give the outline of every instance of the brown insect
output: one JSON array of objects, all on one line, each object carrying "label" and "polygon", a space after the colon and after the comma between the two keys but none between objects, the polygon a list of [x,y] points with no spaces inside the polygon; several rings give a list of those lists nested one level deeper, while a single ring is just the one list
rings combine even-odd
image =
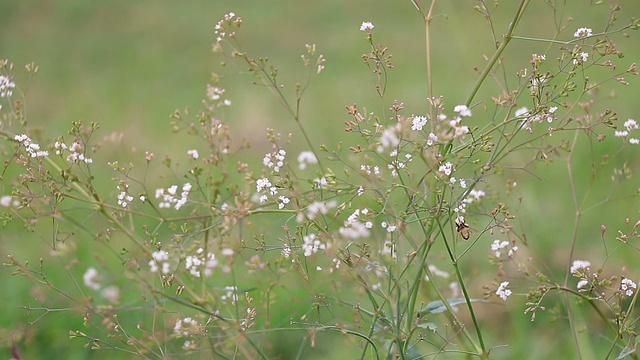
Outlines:
[{"label": "brown insect", "polygon": [[469,226],[464,222],[460,222],[462,223],[456,223],[457,232],[460,233],[461,237],[465,240],[468,240],[470,236]]}]

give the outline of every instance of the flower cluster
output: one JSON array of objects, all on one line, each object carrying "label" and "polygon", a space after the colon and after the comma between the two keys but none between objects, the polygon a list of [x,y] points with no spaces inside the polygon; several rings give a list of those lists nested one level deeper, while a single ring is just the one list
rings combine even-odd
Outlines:
[{"label": "flower cluster", "polygon": [[162,274],[169,274],[170,272],[169,254],[167,251],[159,250],[152,253],[152,259],[148,263],[151,272],[154,273],[158,272],[160,270]]},{"label": "flower cluster", "polygon": [[330,248],[332,246],[328,243],[324,243],[318,238],[316,234],[310,233],[312,234],[307,235],[303,237],[303,242],[302,247],[305,257],[309,257],[313,254],[318,252],[318,250],[325,250]]},{"label": "flower cluster", "polygon": [[497,259],[501,258],[502,254],[506,253],[509,258],[512,258],[514,254],[518,251],[518,247],[507,241],[501,241],[496,238],[491,245],[491,250],[493,254]]},{"label": "flower cluster", "polygon": [[263,161],[263,165],[271,169],[274,173],[278,174],[285,163],[284,164],[286,153],[285,149],[280,149],[280,150],[265,154]]},{"label": "flower cluster", "polygon": [[200,248],[196,250],[196,255],[190,255],[186,257],[185,262],[185,267],[193,276],[197,277],[201,277],[201,271],[203,271],[205,277],[211,276],[214,268],[218,265],[218,261],[213,253],[204,253],[204,248]]},{"label": "flower cluster", "polygon": [[11,77],[9,76],[0,75],[0,98],[9,97],[11,97],[13,93],[13,89],[15,88],[15,83],[13,82]]},{"label": "flower cluster", "polygon": [[24,146],[27,152],[31,158],[39,158],[44,157],[49,155],[48,151],[40,150],[40,145],[33,143],[31,139],[25,134],[20,135],[15,135],[14,138],[17,141],[23,146]]},{"label": "flower cluster", "polygon": [[638,129],[639,127],[636,121],[632,119],[628,119],[628,120],[624,122],[624,124],[625,130],[615,131],[615,137],[619,137],[627,139],[630,144],[638,144],[640,143],[640,139],[639,139],[635,137],[629,137],[631,131]]},{"label": "flower cluster", "polygon": [[242,20],[240,17],[236,17],[236,13],[230,12],[224,16],[221,20],[217,22],[214,28],[214,32],[216,40],[216,45],[219,45],[222,40],[227,37],[231,38],[235,37],[235,32],[231,32],[227,33],[227,25],[234,25],[238,27],[242,24]]},{"label": "flower cluster", "polygon": [[495,293],[497,295],[503,300],[506,301],[508,297],[512,294],[512,291],[506,287],[510,284],[509,283],[508,281],[503,281],[499,286]]},{"label": "flower cluster", "polygon": [[174,210],[178,210],[187,203],[189,194],[192,188],[191,183],[187,183],[182,186],[182,191],[178,197],[177,193],[178,189],[178,185],[173,185],[165,190],[166,189],[161,188],[157,189],[155,193],[155,199],[162,199],[160,203],[158,204],[159,208],[170,208],[173,204]]},{"label": "flower cluster", "polygon": [[57,141],[54,143],[55,155],[62,155],[66,151],[70,152],[66,159],[66,160],[72,163],[82,162],[90,164],[94,161],[90,158],[85,157],[85,150],[83,144],[77,141],[70,146],[68,146],[63,142]]},{"label": "flower cluster", "polygon": [[190,317],[185,317],[185,318],[177,320],[175,325],[173,329],[175,334],[179,336],[190,336],[197,335],[201,334],[204,330],[202,324],[196,320]]},{"label": "flower cluster", "polygon": [[302,151],[298,156],[297,160],[299,164],[299,169],[302,170],[306,169],[307,165],[312,164],[314,165],[318,163],[318,161],[315,155],[312,151]]},{"label": "flower cluster", "polygon": [[348,218],[344,223],[344,226],[339,229],[339,233],[346,239],[355,239],[368,237],[370,233],[370,229],[373,227],[373,223],[366,218],[369,214],[369,209],[365,208],[363,209],[356,209]]}]

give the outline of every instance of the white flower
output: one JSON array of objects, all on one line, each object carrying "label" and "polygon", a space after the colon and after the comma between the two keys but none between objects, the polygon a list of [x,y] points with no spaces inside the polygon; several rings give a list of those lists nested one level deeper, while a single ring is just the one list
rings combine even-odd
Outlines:
[{"label": "white flower", "polygon": [[424,116],[417,116],[413,118],[412,123],[412,130],[414,130],[421,131],[426,124],[427,122],[427,118]]},{"label": "white flower", "polygon": [[459,113],[459,115],[463,117],[467,117],[472,116],[472,113],[470,109],[465,105],[459,105],[455,106],[453,111],[457,113]]},{"label": "white flower", "polygon": [[506,281],[501,283],[496,291],[496,295],[498,295],[502,300],[506,301],[508,297],[512,294],[512,290],[506,289],[510,282]]},{"label": "white flower", "polygon": [[621,283],[620,289],[624,292],[627,297],[632,296],[634,291],[637,287],[636,283],[631,280],[627,278],[622,278]]},{"label": "white flower", "polygon": [[588,261],[578,260],[574,260],[570,269],[570,271],[572,275],[576,275],[579,269],[589,270],[591,263]]},{"label": "white flower", "polygon": [[574,34],[574,37],[577,38],[581,38],[588,37],[592,36],[592,29],[584,27],[580,27],[582,28],[578,28]]},{"label": "white flower", "polygon": [[624,122],[624,127],[628,130],[626,131],[631,131],[639,128],[639,127],[636,121],[632,119],[628,119],[628,120]]},{"label": "white flower", "polygon": [[187,153],[190,157],[194,159],[198,159],[199,155],[198,151],[195,149],[191,150],[188,150]]},{"label": "white flower", "polygon": [[368,31],[373,29],[374,27],[374,25],[370,22],[362,22],[362,23],[360,27],[360,31]]}]

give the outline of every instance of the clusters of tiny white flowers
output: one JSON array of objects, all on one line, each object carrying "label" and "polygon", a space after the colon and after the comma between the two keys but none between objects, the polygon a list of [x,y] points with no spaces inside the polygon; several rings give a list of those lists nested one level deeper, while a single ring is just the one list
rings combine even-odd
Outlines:
[{"label": "clusters of tiny white flowers", "polygon": [[[268,199],[268,195],[274,196],[274,197],[278,194],[278,190],[276,186],[273,186],[269,179],[265,178],[261,178],[256,181],[256,189],[258,193],[262,193],[259,198],[259,202],[266,202]],[[290,202],[289,198],[285,196],[277,196],[278,209],[284,209],[286,205]]]},{"label": "clusters of tiny white flowers", "polygon": [[427,146],[431,146],[438,141],[438,138],[434,133],[430,133],[427,138],[427,143],[426,141]]},{"label": "clusters of tiny white flowers", "polygon": [[370,22],[362,22],[361,26],[360,27],[360,31],[366,31],[368,32],[374,28],[374,25]]},{"label": "clusters of tiny white flowers", "polygon": [[32,141],[25,133],[21,135],[15,135],[14,138],[17,141],[23,146],[24,146],[28,154],[33,158],[39,158],[44,157],[49,155],[48,151],[40,150],[40,146]]},{"label": "clusters of tiny white flowers", "polygon": [[187,155],[191,158],[195,160],[199,158],[199,153],[196,149],[192,149],[187,151]]},{"label": "clusters of tiny white flowers", "polygon": [[537,54],[533,53],[535,54],[532,54],[532,61],[544,61],[546,60],[546,56],[545,55],[541,55]]},{"label": "clusters of tiny white flowers", "polygon": [[225,27],[226,24],[233,23],[237,26],[243,23],[241,17],[236,17],[236,13],[230,12],[223,17],[220,21],[218,21],[214,28],[214,33],[216,37],[216,41],[218,44],[226,37],[234,37],[236,33],[232,32],[227,34]]},{"label": "clusters of tiny white flowers", "polygon": [[304,252],[304,256],[307,257],[311,256],[313,254],[318,252],[318,250],[325,250],[330,248],[332,246],[328,243],[324,243],[320,241],[316,234],[312,233],[303,237],[303,241],[302,248]]},{"label": "clusters of tiny white flowers", "polygon": [[380,174],[380,170],[378,166],[365,165],[361,165],[360,168],[360,170],[364,172],[368,175],[375,174],[375,175],[379,175]]},{"label": "clusters of tiny white flowers", "polygon": [[387,232],[390,233],[394,232],[397,228],[397,226],[395,225],[391,225],[389,224],[385,221],[384,220],[381,224],[382,228],[386,229]]},{"label": "clusters of tiny white flowers", "polygon": [[533,132],[533,130],[530,125],[530,124],[534,122],[541,123],[545,121],[548,123],[552,123],[555,119],[554,113],[556,112],[558,108],[557,106],[550,107],[546,112],[541,114],[531,115],[529,109],[525,107],[521,107],[514,112],[515,118],[521,118],[524,124],[523,128],[529,132]]},{"label": "clusters of tiny white flowers", "polygon": [[592,30],[591,28],[581,27],[582,28],[578,28],[574,34],[574,37],[577,38],[583,38],[592,36]]},{"label": "clusters of tiny white flowers", "polygon": [[133,196],[132,196],[128,194],[128,189],[129,185],[127,184],[123,183],[118,185],[117,184],[117,188],[120,192],[117,197],[118,201],[118,205],[123,206],[121,207],[125,208],[134,200]]},{"label": "clusters of tiny white flowers", "polygon": [[200,334],[202,326],[199,322],[194,319],[190,317],[186,317],[183,319],[179,319],[177,320],[173,330],[176,335],[187,336]]},{"label": "clusters of tiny white flowers", "polygon": [[377,153],[383,153],[387,149],[396,147],[400,144],[400,140],[396,134],[401,128],[401,124],[396,124],[395,126],[391,126],[385,129],[382,133],[379,139],[380,143],[377,149]]},{"label": "clusters of tiny white flowers", "polygon": [[438,170],[438,171],[443,173],[448,176],[449,176],[452,174],[453,170],[453,164],[450,162],[446,162],[446,163],[440,166]]},{"label": "clusters of tiny white flowers", "polygon": [[496,258],[500,258],[506,249],[506,253],[509,258],[513,257],[514,253],[518,251],[518,247],[514,245],[507,241],[502,241],[495,239],[491,245],[491,250],[494,254]]},{"label": "clusters of tiny white flowers", "polygon": [[364,216],[368,215],[369,211],[367,208],[361,209],[363,210],[357,209],[344,221],[344,226],[339,229],[339,233],[343,236],[348,239],[356,239],[366,237],[370,235],[370,230],[373,226],[372,221],[362,221],[359,216]]},{"label": "clusters of tiny white flowers", "polygon": [[161,273],[166,274],[170,273],[169,253],[166,251],[159,250],[152,253],[152,259],[148,263],[151,273],[155,273],[159,271],[159,265],[161,268]]},{"label": "clusters of tiny white flowers", "polygon": [[0,75],[0,98],[9,97],[13,96],[12,95],[13,90],[15,87],[15,83],[13,82],[11,77],[9,76]]},{"label": "clusters of tiny white flowers", "polygon": [[91,288],[95,290],[100,290],[101,286],[102,285],[98,282],[99,276],[98,271],[94,268],[93,267],[89,267],[85,272],[83,276],[83,281],[85,285],[86,286]]},{"label": "clusters of tiny white flowers", "polygon": [[421,131],[426,124],[428,120],[427,121],[427,117],[423,116],[414,116],[412,120],[412,130],[419,131]]},{"label": "clusters of tiny white flowers", "polygon": [[388,164],[388,169],[391,170],[391,175],[394,179],[398,177],[398,170],[405,169],[407,168],[407,164],[412,161],[412,155],[410,154],[406,154],[404,155],[405,161],[402,161],[398,160],[398,151],[395,149],[390,152],[390,157],[395,158],[395,159],[391,161],[392,162]]},{"label": "clusters of tiny white flowers", "polygon": [[265,156],[263,159],[263,164],[267,167],[272,169],[274,173],[279,173],[281,169],[284,165],[284,163],[286,152],[284,149],[280,149],[280,150],[265,154]]},{"label": "clusters of tiny white flowers", "polygon": [[166,189],[161,188],[157,189],[155,193],[155,199],[162,199],[158,206],[161,208],[169,208],[173,205],[176,211],[178,210],[187,203],[189,194],[192,188],[191,183],[187,183],[182,186],[182,191],[178,197],[177,193],[178,189],[178,185],[173,185],[165,190]]},{"label": "clusters of tiny white flowers", "polygon": [[637,287],[637,284],[631,280],[627,278],[623,278],[621,281],[620,290],[628,297],[632,296],[634,292],[634,291]]},{"label": "clusters of tiny white flowers", "polygon": [[62,155],[66,151],[70,152],[66,159],[68,161],[72,163],[83,162],[90,164],[94,161],[90,158],[85,157],[84,150],[84,146],[78,141],[74,142],[71,146],[67,146],[66,144],[62,142],[57,141],[54,143],[55,153],[57,155]]},{"label": "clusters of tiny white flowers", "polygon": [[297,160],[299,164],[299,169],[302,170],[306,169],[307,165],[310,164],[315,164],[319,163],[315,155],[312,151],[302,151],[298,156]]},{"label": "clusters of tiny white flowers", "polygon": [[456,113],[457,113],[462,117],[468,117],[472,116],[472,113],[470,109],[465,105],[458,105],[456,106],[455,106],[453,111]]},{"label": "clusters of tiny white flowers", "polygon": [[[629,119],[623,123],[626,130],[619,131],[615,131],[615,133],[614,133],[616,137],[622,137],[624,138],[628,137],[631,132],[632,131],[638,129],[639,127],[636,121],[632,119]],[[628,140],[630,144],[639,144],[640,140],[639,139],[634,137],[629,137]]]},{"label": "clusters of tiny white flowers", "polygon": [[204,249],[200,248],[196,251],[196,255],[190,255],[185,258],[185,267],[193,276],[197,277],[201,277],[201,270],[204,269],[204,276],[209,277],[213,273],[213,268],[217,266],[218,262],[213,253],[209,253],[205,254]]},{"label": "clusters of tiny white flowers", "polygon": [[231,101],[227,99],[223,99],[222,96],[226,91],[226,89],[221,88],[213,86],[209,84],[207,84],[206,95],[208,99],[212,101],[217,102],[218,106],[231,106]]},{"label": "clusters of tiny white flowers", "polygon": [[506,289],[509,284],[508,280],[501,283],[496,291],[496,295],[498,295],[502,300],[506,301],[508,297],[512,294],[512,290]]},{"label": "clusters of tiny white flowers", "polygon": [[585,52],[579,52],[574,55],[574,60],[573,58],[572,62],[575,66],[580,65],[587,61],[589,56],[589,53]]},{"label": "clusters of tiny white flowers", "polygon": [[579,272],[580,270],[585,271],[583,270],[589,271],[589,266],[590,268],[591,264],[589,261],[579,260],[574,260],[570,269],[570,271],[573,276],[579,276]]}]

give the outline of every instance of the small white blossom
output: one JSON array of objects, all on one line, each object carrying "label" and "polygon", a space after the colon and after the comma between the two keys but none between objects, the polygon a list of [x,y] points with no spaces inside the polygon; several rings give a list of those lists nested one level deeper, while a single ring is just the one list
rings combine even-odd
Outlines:
[{"label": "small white blossom", "polygon": [[592,36],[592,30],[591,28],[581,27],[582,28],[578,28],[574,34],[574,37],[577,38],[581,38],[588,37]]},{"label": "small white blossom", "polygon": [[570,269],[570,271],[572,275],[576,275],[579,269],[583,269],[588,271],[591,264],[589,261],[578,260],[574,260]]},{"label": "small white blossom", "polygon": [[362,22],[362,23],[360,27],[360,31],[368,31],[373,29],[374,27],[374,25],[370,22]]},{"label": "small white blossom", "polygon": [[509,284],[508,280],[500,284],[496,292],[496,296],[497,294],[502,300],[506,301],[508,297],[512,294],[512,290],[506,289]]},{"label": "small white blossom", "polygon": [[412,121],[412,130],[421,131],[426,124],[427,122],[427,118],[424,116],[415,116]]},{"label": "small white blossom", "polygon": [[468,117],[472,116],[472,113],[470,109],[465,105],[458,105],[456,106],[455,106],[453,111],[457,113],[461,116],[464,117]]},{"label": "small white blossom", "polygon": [[191,149],[193,150],[188,150],[187,153],[190,157],[194,159],[198,159],[199,158],[199,154],[197,150],[195,149]]},{"label": "small white blossom", "polygon": [[637,287],[636,283],[631,280],[627,278],[622,278],[621,283],[620,289],[624,292],[627,297],[629,297],[633,295],[634,291]]},{"label": "small white blossom", "polygon": [[302,170],[306,169],[308,163],[309,164],[317,164],[318,162],[316,157],[312,151],[302,151],[298,156],[299,169]]}]

